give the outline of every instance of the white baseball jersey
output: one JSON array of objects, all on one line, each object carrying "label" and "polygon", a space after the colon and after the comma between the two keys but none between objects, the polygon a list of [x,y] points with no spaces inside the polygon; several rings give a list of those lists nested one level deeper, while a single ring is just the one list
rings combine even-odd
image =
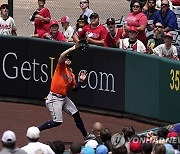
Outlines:
[{"label": "white baseball jersey", "polygon": [[0,19],[0,35],[12,35],[12,31],[16,31],[17,30],[16,27],[15,22],[13,18],[9,16],[8,19],[4,20],[4,18],[3,20],[1,16]]},{"label": "white baseball jersey", "polygon": [[65,30],[62,26],[62,32],[66,38],[67,39],[72,38],[72,37],[74,33],[74,29],[70,26],[67,26],[69,27]]},{"label": "white baseball jersey", "polygon": [[124,38],[126,39],[120,39],[119,46],[119,48],[127,50],[132,50],[138,52],[142,52],[143,54],[146,50],[146,48],[143,43],[139,40],[138,40],[133,44],[131,45],[129,42],[129,38]]},{"label": "white baseball jersey", "polygon": [[153,49],[153,53],[156,55],[160,56],[161,57],[166,57],[172,59],[179,60],[178,57],[177,48],[173,45],[171,45],[170,49],[167,50],[165,44],[161,44],[157,46],[157,47]]}]

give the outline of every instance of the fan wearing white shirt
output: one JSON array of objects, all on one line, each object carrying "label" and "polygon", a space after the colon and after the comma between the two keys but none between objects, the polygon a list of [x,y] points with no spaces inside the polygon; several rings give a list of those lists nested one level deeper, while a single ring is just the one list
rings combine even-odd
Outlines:
[{"label": "fan wearing white shirt", "polygon": [[26,135],[29,140],[29,143],[25,146],[20,149],[25,150],[23,151],[27,152],[27,154],[35,154],[40,151],[44,153],[42,154],[55,154],[53,150],[51,149],[49,145],[44,144],[40,142],[38,142],[38,141],[40,137],[40,132],[38,128],[34,126],[30,127],[29,127],[27,131],[27,134]]},{"label": "fan wearing white shirt", "polygon": [[164,42],[166,43],[157,46],[157,47],[153,49],[153,53],[156,55],[161,56],[159,57],[164,57],[176,60],[179,60],[177,50],[177,48],[173,45],[172,44],[173,37],[171,33],[169,32],[168,32],[164,34]]},{"label": "fan wearing white shirt", "polygon": [[72,37],[74,33],[74,30],[72,26],[70,26],[69,21],[70,23],[70,18],[67,16],[63,16],[65,17],[62,17],[60,21],[62,26],[61,32],[63,33],[67,40],[67,42],[72,42],[73,41]]},{"label": "fan wearing white shirt", "polygon": [[0,8],[1,15],[0,16],[0,35],[15,35],[15,36],[17,35],[16,32],[17,29],[16,28],[15,22],[13,18],[9,16],[9,8],[8,4],[2,4]]}]

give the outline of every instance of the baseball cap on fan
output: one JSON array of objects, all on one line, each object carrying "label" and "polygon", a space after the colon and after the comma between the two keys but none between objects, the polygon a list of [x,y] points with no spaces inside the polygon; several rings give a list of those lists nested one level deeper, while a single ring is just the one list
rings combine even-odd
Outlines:
[{"label": "baseball cap on fan", "polygon": [[67,16],[63,16],[60,21],[62,23],[69,23],[70,22],[70,18]]},{"label": "baseball cap on fan", "polygon": [[115,19],[113,18],[108,18],[106,22],[106,24],[115,24]]},{"label": "baseball cap on fan", "polygon": [[133,26],[130,26],[128,30],[129,31],[133,31],[137,32],[137,28]]},{"label": "baseball cap on fan", "polygon": [[36,139],[40,137],[40,131],[37,127],[33,126],[28,128],[26,136],[31,139]]},{"label": "baseball cap on fan", "polygon": [[50,23],[50,27],[53,25],[58,25],[59,27],[58,21],[54,20],[53,19]]},{"label": "baseball cap on fan", "polygon": [[164,34],[164,37],[169,37],[173,39],[173,37],[172,33],[168,32]]},{"label": "baseball cap on fan", "polygon": [[97,13],[93,12],[90,16],[89,19],[90,17],[90,19],[94,17],[95,18],[99,18],[99,15]]},{"label": "baseball cap on fan", "polygon": [[9,5],[7,4],[2,4],[0,7],[0,9],[7,8],[5,9],[9,9]]},{"label": "baseball cap on fan", "polygon": [[7,131],[5,131],[2,136],[2,142],[7,143],[12,143],[16,141],[16,137],[14,132],[9,130]]}]

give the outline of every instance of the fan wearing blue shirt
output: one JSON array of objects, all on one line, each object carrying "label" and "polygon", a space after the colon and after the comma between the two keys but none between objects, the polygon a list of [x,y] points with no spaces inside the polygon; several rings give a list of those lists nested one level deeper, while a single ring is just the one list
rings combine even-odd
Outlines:
[{"label": "fan wearing blue shirt", "polygon": [[170,7],[169,2],[168,0],[162,0],[161,5],[161,10],[157,12],[156,16],[155,16],[153,24],[155,25],[158,22],[162,23],[164,27],[164,32],[172,31],[176,29],[178,29],[177,18],[175,14],[171,9],[170,11],[169,5]]}]

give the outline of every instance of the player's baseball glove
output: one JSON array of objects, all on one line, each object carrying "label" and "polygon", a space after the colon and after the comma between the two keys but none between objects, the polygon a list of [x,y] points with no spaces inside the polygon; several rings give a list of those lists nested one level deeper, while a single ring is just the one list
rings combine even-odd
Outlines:
[{"label": "player's baseball glove", "polygon": [[85,39],[81,39],[78,44],[78,49],[81,51],[86,51],[87,50],[89,46],[87,40]]}]

